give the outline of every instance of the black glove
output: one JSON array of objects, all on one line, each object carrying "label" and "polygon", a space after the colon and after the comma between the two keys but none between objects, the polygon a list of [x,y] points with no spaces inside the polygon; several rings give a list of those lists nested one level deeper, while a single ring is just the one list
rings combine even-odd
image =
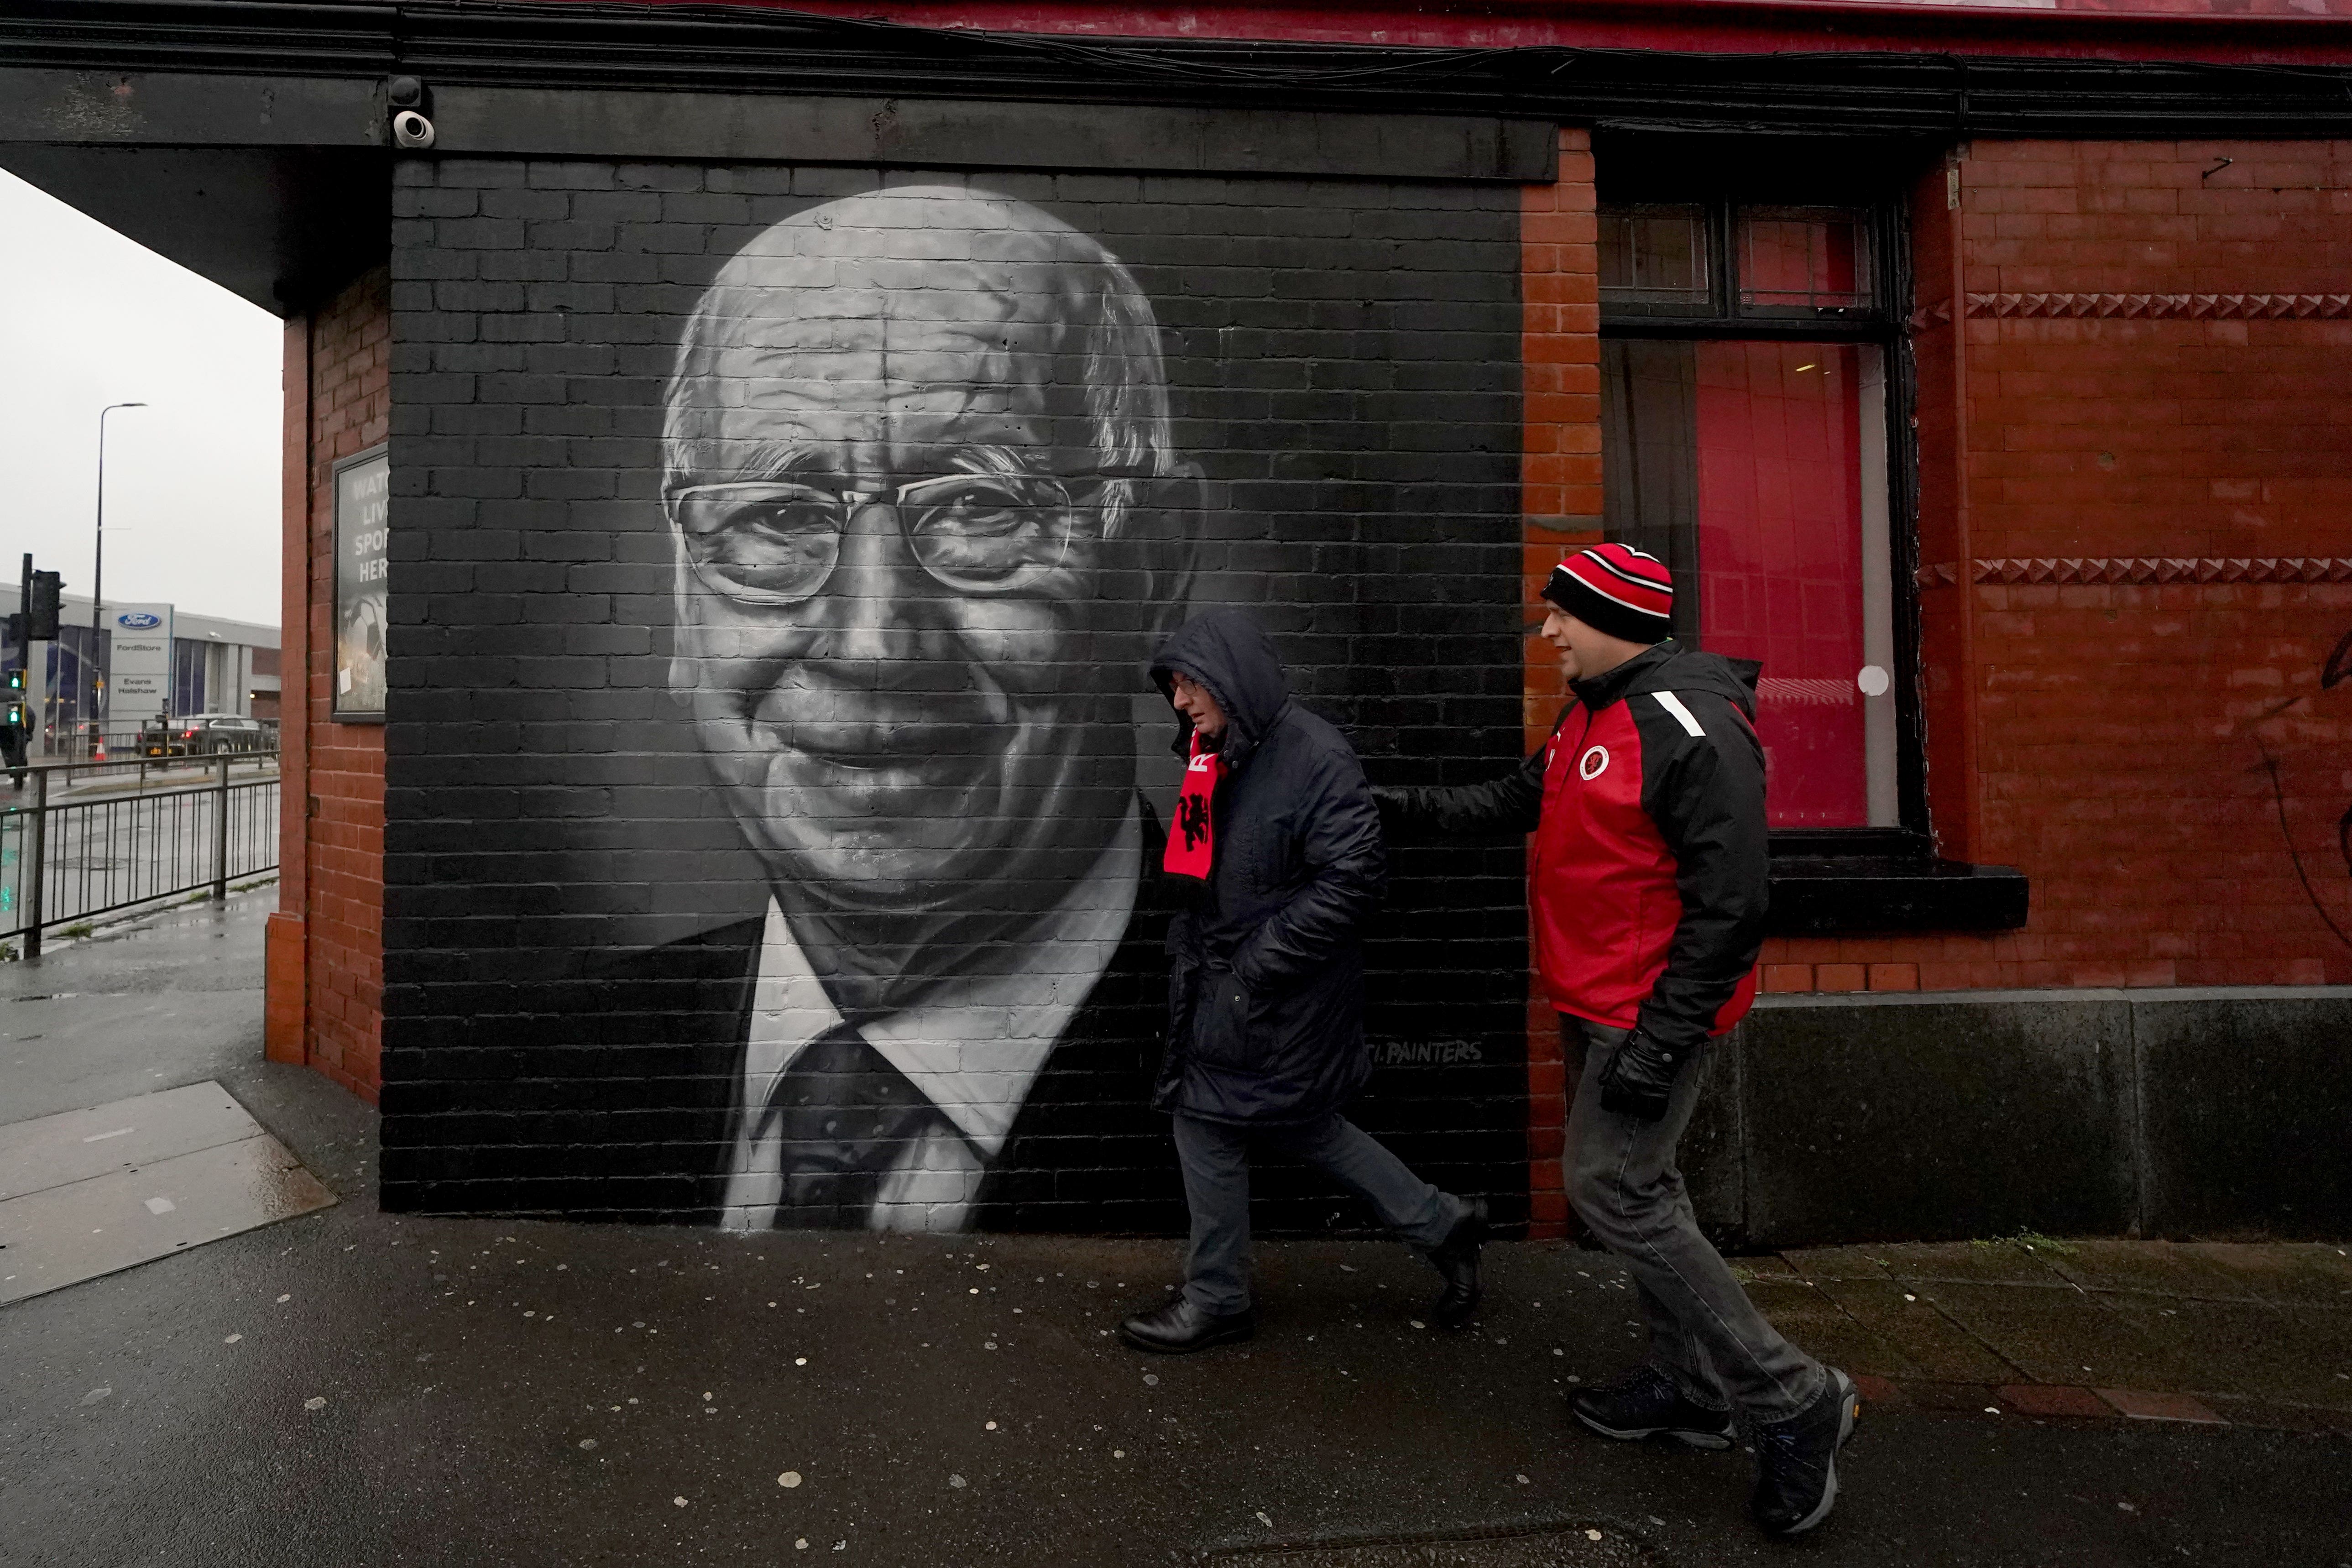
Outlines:
[{"label": "black glove", "polygon": [[1618,1046],[1600,1075],[1602,1110],[1650,1123],[1664,1117],[1675,1081],[1695,1049],[1673,1050],[1663,1047],[1637,1030]]}]

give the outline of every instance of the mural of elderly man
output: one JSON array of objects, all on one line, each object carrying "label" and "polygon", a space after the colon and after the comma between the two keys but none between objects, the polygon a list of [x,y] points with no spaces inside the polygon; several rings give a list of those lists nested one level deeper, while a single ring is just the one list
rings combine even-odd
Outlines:
[{"label": "mural of elderly man", "polygon": [[1055,1168],[1087,1162],[1094,1149],[1055,1110],[1104,1094],[1076,1066],[1048,1065],[1061,1044],[1116,1033],[1129,1058],[1142,1042],[1102,1019],[1106,1001],[1158,963],[1138,897],[1152,824],[1137,794],[1132,697],[1150,641],[1183,615],[1197,472],[1173,451],[1157,323],[1136,283],[1102,245],[1028,203],[944,184],[893,188],[828,202],[770,226],[724,265],[685,329],[665,405],[663,500],[677,550],[673,690],[687,706],[710,773],[772,891],[766,916],[692,941],[703,963],[740,961],[740,1011],[712,1021],[737,1048],[720,1172],[724,1226],[954,1230],[1051,1188]]}]

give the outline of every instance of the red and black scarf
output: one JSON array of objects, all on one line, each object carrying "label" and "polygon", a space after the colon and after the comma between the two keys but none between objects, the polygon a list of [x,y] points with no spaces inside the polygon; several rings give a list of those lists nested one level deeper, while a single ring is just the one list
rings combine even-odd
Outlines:
[{"label": "red and black scarf", "polygon": [[1163,856],[1163,869],[1170,875],[1207,881],[1213,865],[1213,801],[1223,766],[1216,746],[1205,746],[1198,732],[1192,736],[1190,756]]}]

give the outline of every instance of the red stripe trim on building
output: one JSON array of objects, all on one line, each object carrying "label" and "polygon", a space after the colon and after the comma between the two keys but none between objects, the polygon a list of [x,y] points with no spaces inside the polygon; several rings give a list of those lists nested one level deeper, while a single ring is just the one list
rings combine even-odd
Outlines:
[{"label": "red stripe trim on building", "polygon": [[[2249,583],[2352,583],[2352,557],[2291,558],[2021,558],[1979,559],[1969,563],[1969,578],[1972,583],[2091,584],[2095,584]],[[1947,562],[1921,567],[1915,576],[1922,588],[1953,585],[1960,580],[1961,567]]]},{"label": "red stripe trim on building", "polygon": [[1970,293],[1967,298],[1967,314],[1971,318],[2092,318],[2232,320],[2272,319],[2341,319],[2352,315],[2352,293],[2219,293],[2177,294],[2081,292],[2075,293]]},{"label": "red stripe trim on building", "polygon": [[[2181,9],[2120,11],[2066,4],[2056,9],[1999,5],[1854,4],[1804,0],[1616,0],[1571,6],[1561,0],[1479,0],[1475,5],[1354,6],[1333,0],[1290,0],[1281,5],[1104,5],[1053,0],[969,0],[869,4],[863,0],[740,0],[744,6],[955,30],[1120,39],[1258,40],[1442,48],[1552,47],[1729,53],[1932,53],[2034,58],[2095,58],[2260,64],[2352,63],[2352,14],[2312,15],[2285,8],[2284,0],[2256,0],[2273,7],[2256,14]],[[694,5],[699,0],[626,0],[640,5]],[[2321,3],[2352,9],[2352,0],[2316,0]]]}]

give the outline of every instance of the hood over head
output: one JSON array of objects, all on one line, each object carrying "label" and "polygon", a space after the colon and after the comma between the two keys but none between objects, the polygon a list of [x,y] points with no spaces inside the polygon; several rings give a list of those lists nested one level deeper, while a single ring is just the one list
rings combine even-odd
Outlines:
[{"label": "hood over head", "polygon": [[[1252,617],[1236,608],[1217,608],[1194,616],[1164,638],[1153,654],[1149,674],[1164,695],[1172,695],[1172,673],[1180,671],[1207,689],[1228,717],[1229,731],[1222,750],[1231,755],[1255,746],[1275,726],[1291,700],[1286,676],[1271,637]],[[1192,726],[1181,713],[1175,750],[1181,754],[1188,751]]]}]

